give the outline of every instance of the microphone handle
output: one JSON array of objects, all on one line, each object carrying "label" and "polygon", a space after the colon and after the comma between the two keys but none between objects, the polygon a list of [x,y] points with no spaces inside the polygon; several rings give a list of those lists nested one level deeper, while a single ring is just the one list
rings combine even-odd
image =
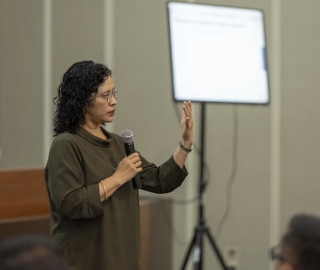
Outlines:
[{"label": "microphone handle", "polygon": [[138,172],[133,179],[132,177],[132,184],[134,189],[141,189],[142,187],[141,182],[140,175]]},{"label": "microphone handle", "polygon": [[[138,172],[132,179],[133,188],[136,189],[141,189],[142,187],[141,182],[140,175]],[[131,154],[136,152],[134,147],[134,143],[133,142],[127,143],[128,142],[124,143],[125,147],[125,150],[128,157]]]}]

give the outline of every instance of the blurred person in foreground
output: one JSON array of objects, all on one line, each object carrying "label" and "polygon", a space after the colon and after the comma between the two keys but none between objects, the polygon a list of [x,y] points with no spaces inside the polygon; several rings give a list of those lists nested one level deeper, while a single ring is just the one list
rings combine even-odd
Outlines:
[{"label": "blurred person in foreground", "polygon": [[46,238],[42,236],[36,235],[23,235],[10,238],[0,243],[0,269],[3,270],[67,270],[67,265],[62,253],[60,249],[59,249]]},{"label": "blurred person in foreground", "polygon": [[295,214],[290,221],[287,230],[282,237],[279,245],[271,249],[271,257],[275,262],[275,270],[320,270],[320,217],[307,214]]},{"label": "blurred person in foreground", "polygon": [[[55,99],[56,107],[54,122],[55,139],[52,143],[45,171],[45,179],[49,197],[51,214],[50,221],[52,239],[63,250],[70,269],[85,270],[93,269],[124,270],[140,270],[139,261],[140,253],[139,198],[139,189],[134,189],[130,180],[139,172],[141,179],[142,189],[155,193],[169,193],[181,185],[187,175],[187,171],[184,165],[189,152],[191,152],[193,140],[193,123],[191,102],[184,102],[182,106],[181,129],[181,139],[173,153],[162,165],[158,166],[146,160],[143,156],[136,152],[127,156],[121,136],[107,131],[102,125],[113,122],[115,116],[117,101],[117,92],[112,76],[111,70],[104,65],[90,61],[82,61],[73,64],[65,73],[58,88],[58,94]],[[161,141],[150,145],[155,151],[161,146]],[[159,130],[163,136],[171,136]]]}]

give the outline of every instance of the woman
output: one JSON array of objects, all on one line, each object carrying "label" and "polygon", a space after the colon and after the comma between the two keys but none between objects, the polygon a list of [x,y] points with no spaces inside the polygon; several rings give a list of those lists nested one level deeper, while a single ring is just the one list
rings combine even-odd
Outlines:
[{"label": "woman", "polygon": [[51,147],[45,173],[46,184],[50,202],[51,215],[50,220],[52,240],[63,250],[70,269],[77,269],[139,270],[140,237],[139,216],[139,197],[138,190],[133,188],[130,180],[139,172],[143,189],[155,193],[165,193],[170,192],[181,185],[187,174],[184,164],[188,154],[191,150],[193,139],[193,129],[192,110],[190,102],[184,102],[181,123],[182,141],[169,159],[159,167],[143,158],[140,154],[136,153],[126,156],[124,144],[120,136],[106,131],[101,125],[113,121],[115,114],[117,91],[114,85],[111,72],[106,66],[89,61],[84,61],[73,64],[64,74],[55,99],[56,105],[54,124],[55,138]]}]

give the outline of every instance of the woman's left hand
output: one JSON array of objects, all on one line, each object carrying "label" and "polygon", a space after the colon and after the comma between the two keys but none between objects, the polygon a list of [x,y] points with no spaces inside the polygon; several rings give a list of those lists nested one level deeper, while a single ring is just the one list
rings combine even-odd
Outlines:
[{"label": "woman's left hand", "polygon": [[183,108],[181,122],[181,127],[182,139],[185,146],[191,146],[193,141],[193,125],[192,110],[192,106],[190,101],[183,103]]}]

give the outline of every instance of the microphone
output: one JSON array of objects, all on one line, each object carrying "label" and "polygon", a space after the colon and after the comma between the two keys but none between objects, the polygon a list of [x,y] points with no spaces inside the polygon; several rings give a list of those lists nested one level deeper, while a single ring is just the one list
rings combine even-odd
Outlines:
[{"label": "microphone", "polygon": [[[136,152],[134,147],[133,138],[133,132],[129,130],[125,130],[121,135],[122,139],[124,143],[126,154],[128,156],[131,154]],[[132,179],[133,188],[136,189],[141,189],[142,187],[140,178],[140,174],[138,172]]]}]

